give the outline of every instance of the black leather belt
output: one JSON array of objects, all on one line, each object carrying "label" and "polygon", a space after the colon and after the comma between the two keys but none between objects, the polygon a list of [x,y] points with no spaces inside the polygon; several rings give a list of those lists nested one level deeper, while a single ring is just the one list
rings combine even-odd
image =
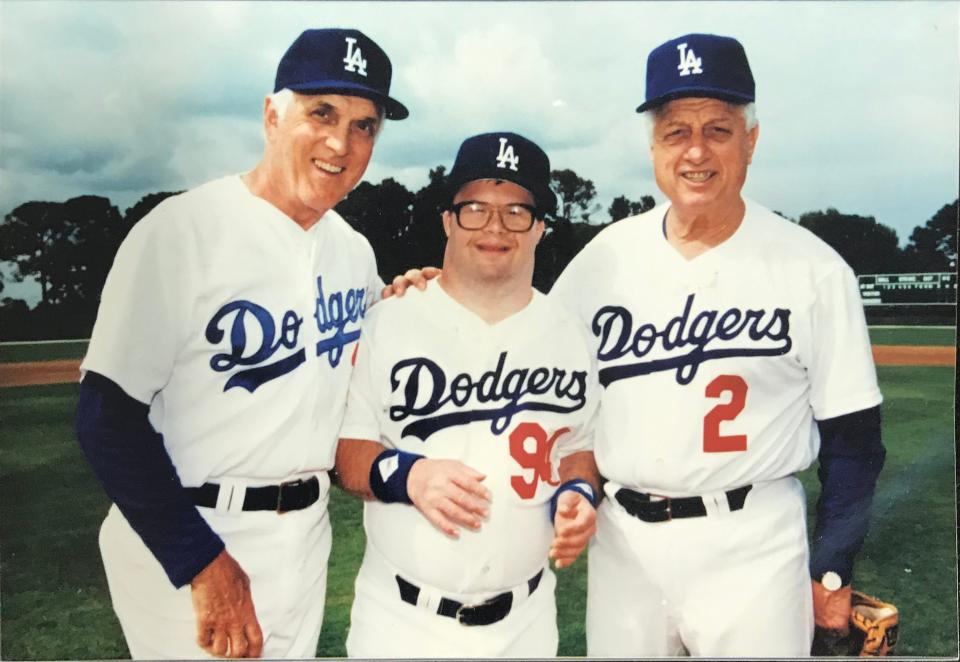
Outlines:
[{"label": "black leather belt", "polygon": [[[697,496],[693,497],[669,498],[654,494],[642,493],[625,488],[621,488],[616,492],[615,497],[617,501],[630,515],[647,522],[661,522],[673,519],[698,517],[707,515],[707,511],[702,498]],[[730,511],[737,511],[743,508],[747,494],[752,488],[751,484],[725,492]]]},{"label": "black leather belt", "polygon": [[[259,487],[246,487],[242,510],[247,511],[274,511],[281,513],[305,509],[317,501],[320,495],[319,479],[315,476],[305,481],[300,479],[279,484]],[[198,487],[185,488],[196,506],[216,508],[221,486],[213,483],[206,483]]]},{"label": "black leather belt", "polygon": [[[513,593],[509,591],[496,595],[481,603],[474,605],[465,605],[458,601],[448,598],[442,598],[436,611],[438,615],[453,618],[463,625],[472,626],[489,625],[500,621],[508,615],[513,605]],[[396,579],[402,600],[412,605],[416,606],[421,589],[396,574]],[[536,590],[542,578],[542,569],[527,582],[528,596]]]}]

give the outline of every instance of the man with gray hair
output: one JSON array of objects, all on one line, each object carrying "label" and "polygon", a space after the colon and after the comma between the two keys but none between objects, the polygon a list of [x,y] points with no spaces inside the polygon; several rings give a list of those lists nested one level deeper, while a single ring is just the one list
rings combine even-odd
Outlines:
[{"label": "man with gray hair", "polygon": [[[814,626],[843,630],[850,619],[852,562],[865,536],[875,481],[885,458],[880,436],[879,391],[855,275],[838,254],[812,234],[740,195],[759,135],[754,109],[755,85],[744,49],[735,38],[691,33],[660,45],[647,58],[646,101],[636,110],[646,113],[652,128],[650,146],[656,182],[669,201],[644,214],[623,220],[602,231],[569,265],[550,293],[573,309],[594,336],[603,391],[594,450],[601,474],[608,479],[589,556],[587,620],[588,654],[607,657],[669,656],[760,657],[809,655]],[[818,459],[822,487],[812,550],[808,550],[804,491],[794,475]]]},{"label": "man with gray hair", "polygon": [[262,107],[265,144],[262,160],[249,173],[226,176],[164,201],[134,228],[119,250],[107,280],[88,352],[83,362],[76,430],[80,444],[113,503],[101,529],[100,544],[113,604],[133,658],[270,657],[314,657],[322,622],[331,531],[327,510],[329,482],[360,324],[366,308],[382,289],[371,246],[332,209],[354,186],[366,170],[383,117],[402,120],[409,111],[389,95],[392,67],[384,51],[363,33],[348,28],[303,31],[279,61],[274,90]]}]

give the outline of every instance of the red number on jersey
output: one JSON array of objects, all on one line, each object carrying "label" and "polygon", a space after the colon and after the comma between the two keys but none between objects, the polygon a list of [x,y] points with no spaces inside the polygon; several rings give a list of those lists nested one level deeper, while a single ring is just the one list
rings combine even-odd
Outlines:
[{"label": "red number on jersey", "polygon": [[748,386],[742,377],[734,375],[719,375],[706,386],[705,393],[707,398],[718,398],[728,391],[732,396],[729,402],[717,405],[707,413],[704,419],[703,450],[708,453],[745,451],[747,447],[747,435],[720,435],[720,422],[734,420],[744,408]]},{"label": "red number on jersey", "polygon": [[[550,485],[558,485],[559,481],[552,478],[551,452],[558,438],[570,429],[566,427],[558,429],[548,440],[546,431],[537,423],[525,422],[518,425],[511,433],[509,437],[510,454],[522,468],[532,471],[530,480],[526,480],[523,475],[511,475],[511,485],[521,499],[532,499],[536,492],[538,481],[543,481]],[[528,440],[532,441],[532,449],[528,451]]]}]

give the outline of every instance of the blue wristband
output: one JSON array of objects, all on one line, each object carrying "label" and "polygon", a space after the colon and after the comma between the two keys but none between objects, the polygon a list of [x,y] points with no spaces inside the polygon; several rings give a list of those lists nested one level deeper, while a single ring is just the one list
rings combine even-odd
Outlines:
[{"label": "blue wristband", "polygon": [[595,509],[597,505],[597,499],[595,491],[588,481],[581,479],[572,479],[560,485],[555,492],[550,501],[550,521],[554,522],[557,509],[559,497],[565,491],[571,491],[579,493],[587,499]]},{"label": "blue wristband", "polygon": [[371,467],[369,481],[371,490],[378,500],[385,503],[400,503],[413,504],[407,492],[407,479],[413,464],[425,456],[393,449],[387,449],[377,456]]}]

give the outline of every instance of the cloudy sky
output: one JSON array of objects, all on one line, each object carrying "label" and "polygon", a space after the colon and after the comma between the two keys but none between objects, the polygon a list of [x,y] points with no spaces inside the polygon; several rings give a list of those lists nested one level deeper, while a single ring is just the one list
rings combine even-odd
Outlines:
[{"label": "cloudy sky", "polygon": [[0,0],[0,213],[29,200],[62,200],[85,193],[107,196],[123,211],[148,192],[188,188],[224,173],[245,171],[255,164],[263,148],[260,127],[263,95],[271,91],[276,64],[286,47],[306,27],[356,26],[383,46],[394,62],[393,94],[411,109],[410,119],[387,124],[366,177],[373,182],[392,176],[414,191],[426,183],[428,168],[450,164],[461,139],[477,132],[510,129],[527,135],[545,147],[555,168],[569,168],[594,181],[605,211],[615,195],[663,197],[654,184],[643,125],[633,109],[642,101],[646,54],[659,43],[692,31],[734,35],[745,45],[756,79],[761,136],[744,194],[791,216],[828,207],[873,217],[896,230],[904,244],[913,228],[957,196],[960,141],[960,2],[343,2],[35,2]]}]

